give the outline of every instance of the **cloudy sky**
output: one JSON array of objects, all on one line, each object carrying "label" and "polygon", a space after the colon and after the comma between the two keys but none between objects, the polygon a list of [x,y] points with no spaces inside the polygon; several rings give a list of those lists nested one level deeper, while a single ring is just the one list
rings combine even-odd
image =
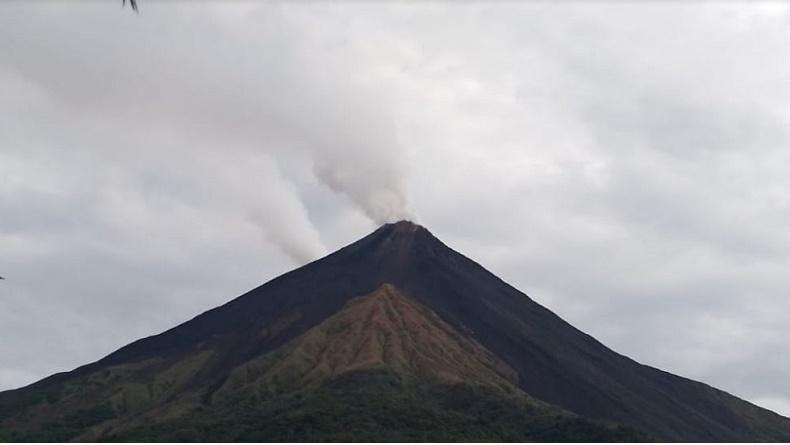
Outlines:
[{"label": "cloudy sky", "polygon": [[370,232],[382,222],[408,217],[609,346],[644,363],[711,384],[790,416],[790,299],[790,58],[790,5],[758,3],[597,3],[393,4],[141,2],[139,15],[117,2],[2,2],[0,11],[0,276],[0,391],[95,360],[137,338],[160,332],[301,264],[320,257]]}]

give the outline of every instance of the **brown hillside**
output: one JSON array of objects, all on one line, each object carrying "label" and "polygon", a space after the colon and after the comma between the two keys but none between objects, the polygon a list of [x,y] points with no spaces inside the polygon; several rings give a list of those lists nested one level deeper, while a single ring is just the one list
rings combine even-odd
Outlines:
[{"label": "brown hillside", "polygon": [[244,386],[253,380],[299,387],[316,384],[348,372],[384,368],[401,374],[427,379],[437,383],[453,384],[462,383],[492,387],[511,392],[518,391],[516,387],[517,375],[513,370],[470,337],[461,335],[451,326],[439,318],[434,312],[407,296],[390,284],[384,284],[372,293],[350,300],[342,310],[311,329],[285,347],[280,353],[247,363],[236,370],[228,381],[229,386]]}]

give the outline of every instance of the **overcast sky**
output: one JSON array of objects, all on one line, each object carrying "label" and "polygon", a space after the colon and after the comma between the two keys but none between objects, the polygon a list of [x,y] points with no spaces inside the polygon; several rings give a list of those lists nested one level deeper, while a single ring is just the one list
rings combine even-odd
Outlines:
[{"label": "overcast sky", "polygon": [[790,4],[682,3],[388,4],[158,2],[141,0],[139,15],[117,2],[3,2],[0,6],[0,276],[0,389],[10,389],[95,360],[137,338],[161,332],[301,264],[320,257],[373,231],[381,222],[408,217],[608,346],[641,362],[708,383],[790,416],[790,230]]}]

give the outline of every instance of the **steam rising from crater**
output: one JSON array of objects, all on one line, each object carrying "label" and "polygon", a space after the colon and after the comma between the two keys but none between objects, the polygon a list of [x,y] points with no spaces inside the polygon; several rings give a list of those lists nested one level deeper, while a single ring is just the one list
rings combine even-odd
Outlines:
[{"label": "steam rising from crater", "polygon": [[379,224],[412,217],[408,204],[404,181],[406,166],[406,152],[398,140],[397,117],[390,97],[350,74],[345,65],[333,67],[333,61],[327,59],[321,72],[301,71],[289,74],[291,90],[281,112],[290,133],[286,137],[306,150],[313,163],[313,173],[319,181],[333,191],[346,196],[363,213],[374,222]]},{"label": "steam rising from crater", "polygon": [[367,217],[378,224],[411,218],[407,203],[407,199],[395,152],[380,152],[373,150],[360,150],[337,157],[326,156],[316,159],[313,171],[317,178],[333,191],[346,195]]}]

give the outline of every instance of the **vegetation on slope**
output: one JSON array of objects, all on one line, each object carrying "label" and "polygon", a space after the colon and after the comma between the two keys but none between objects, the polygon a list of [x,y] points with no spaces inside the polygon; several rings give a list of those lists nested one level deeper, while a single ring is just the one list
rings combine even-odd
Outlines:
[{"label": "vegetation on slope", "polygon": [[402,441],[408,442],[455,441],[635,441],[647,438],[633,430],[594,423],[554,408],[536,406],[516,397],[508,398],[490,388],[461,385],[424,384],[393,372],[381,370],[347,373],[311,391],[300,391],[263,398],[251,393],[218,405],[200,407],[190,414],[172,422],[143,425],[125,432],[98,438],[110,441],[229,441],[253,442]]},{"label": "vegetation on slope", "polygon": [[215,353],[205,351],[165,363],[157,360],[102,370],[38,393],[30,392],[23,412],[0,417],[0,440],[29,441],[439,441],[586,441],[635,440],[643,437],[630,430],[590,422],[568,412],[533,399],[517,388],[515,373],[473,339],[459,333],[430,310],[392,287],[386,284],[373,293],[349,301],[344,308],[280,349],[239,365],[218,385],[195,377]]}]

